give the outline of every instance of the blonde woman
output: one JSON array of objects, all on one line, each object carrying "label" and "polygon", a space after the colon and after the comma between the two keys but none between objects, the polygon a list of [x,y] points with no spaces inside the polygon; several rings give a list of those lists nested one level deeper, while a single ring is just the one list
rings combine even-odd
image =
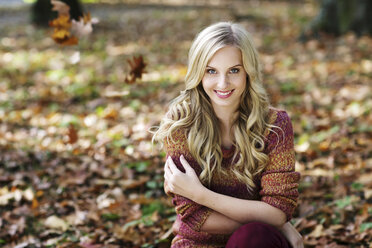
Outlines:
[{"label": "blonde woman", "polygon": [[163,143],[167,156],[164,175],[165,179],[164,187],[167,194],[173,197],[177,218],[173,226],[175,237],[172,242],[172,247],[291,247],[303,247],[301,236],[289,222],[295,209],[298,196],[298,183],[300,176],[294,169],[295,159],[293,145],[293,132],[290,118],[285,111],[271,108],[261,81],[260,66],[257,52],[247,31],[241,25],[228,22],[220,22],[206,28],[197,35],[189,51],[189,61],[187,74],[185,79],[186,89],[171,103],[168,111],[154,135],[153,139]]}]

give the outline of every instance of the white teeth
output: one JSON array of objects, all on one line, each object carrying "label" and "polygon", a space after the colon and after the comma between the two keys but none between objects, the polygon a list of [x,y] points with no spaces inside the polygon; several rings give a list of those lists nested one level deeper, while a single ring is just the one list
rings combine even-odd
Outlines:
[{"label": "white teeth", "polygon": [[218,94],[223,95],[227,95],[231,93],[233,91],[223,92],[217,91]]}]

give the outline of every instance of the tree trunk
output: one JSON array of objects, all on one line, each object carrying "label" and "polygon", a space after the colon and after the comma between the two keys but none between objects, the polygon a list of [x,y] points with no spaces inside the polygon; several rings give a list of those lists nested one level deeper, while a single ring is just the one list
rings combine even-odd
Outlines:
[{"label": "tree trunk", "polygon": [[308,28],[301,34],[301,39],[305,39],[318,36],[322,32],[338,36],[350,31],[355,32],[358,36],[366,34],[372,35],[372,0],[323,0],[320,9],[319,13],[310,24]]},{"label": "tree trunk", "polygon": [[[49,21],[55,19],[57,16],[57,12],[53,11],[52,10],[51,0],[37,0],[33,5],[31,10],[32,12],[31,16],[32,20],[31,20],[33,24],[35,24],[39,26],[48,26]],[[82,6],[79,1],[80,0],[60,0],[70,6],[70,15],[72,19],[78,20],[80,16],[84,15],[83,14],[83,11]]]}]

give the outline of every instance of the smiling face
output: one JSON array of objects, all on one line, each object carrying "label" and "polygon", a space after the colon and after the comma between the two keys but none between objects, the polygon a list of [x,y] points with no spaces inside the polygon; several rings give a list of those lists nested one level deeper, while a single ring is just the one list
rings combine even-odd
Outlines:
[{"label": "smiling face", "polygon": [[227,46],[218,50],[212,57],[208,63],[202,80],[202,85],[204,90],[209,97],[212,105],[216,113],[232,113],[236,111],[239,105],[240,98],[244,91],[246,86],[246,79],[247,75],[244,69],[242,61],[242,57],[240,49],[233,46]]}]

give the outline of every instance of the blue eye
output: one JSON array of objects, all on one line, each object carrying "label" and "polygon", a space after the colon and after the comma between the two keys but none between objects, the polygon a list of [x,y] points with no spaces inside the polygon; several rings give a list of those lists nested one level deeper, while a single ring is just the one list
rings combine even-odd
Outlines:
[{"label": "blue eye", "polygon": [[231,73],[238,73],[239,71],[239,69],[237,68],[233,68],[229,71],[231,71]]},{"label": "blue eye", "polygon": [[209,74],[214,74],[217,72],[213,69],[208,69],[205,71]]}]

